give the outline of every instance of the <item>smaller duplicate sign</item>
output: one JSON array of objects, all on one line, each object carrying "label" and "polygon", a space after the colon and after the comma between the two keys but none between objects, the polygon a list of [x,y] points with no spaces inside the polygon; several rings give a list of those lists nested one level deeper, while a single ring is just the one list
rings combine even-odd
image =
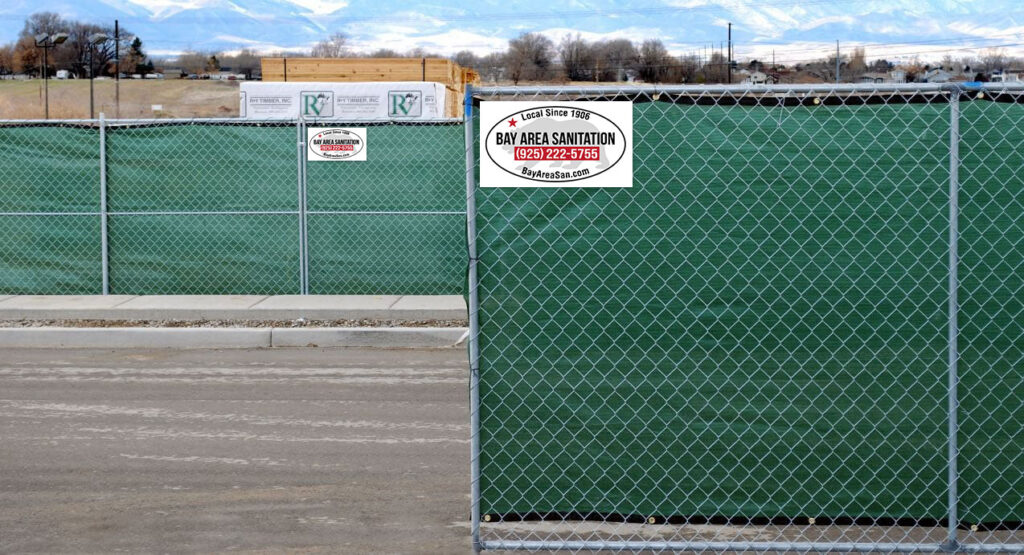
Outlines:
[{"label": "smaller duplicate sign", "polygon": [[481,134],[480,187],[632,187],[632,102],[557,102],[484,101],[480,107]]},{"label": "smaller duplicate sign", "polygon": [[367,128],[307,128],[308,161],[367,161]]}]

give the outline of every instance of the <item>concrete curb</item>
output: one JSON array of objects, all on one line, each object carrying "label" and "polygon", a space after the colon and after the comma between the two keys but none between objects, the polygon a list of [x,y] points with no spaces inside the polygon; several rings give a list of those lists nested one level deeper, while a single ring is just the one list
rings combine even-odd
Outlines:
[{"label": "concrete curb", "polygon": [[168,348],[191,349],[234,348],[308,347],[440,348],[460,346],[464,341],[467,328],[384,328],[102,328],[26,327],[22,328],[0,328],[0,348]]},{"label": "concrete curb", "polygon": [[0,296],[0,320],[256,320],[260,321],[305,319],[310,320],[466,320],[467,314],[465,300],[457,295],[420,296],[412,295],[328,295],[312,296],[290,295],[263,296],[247,295],[151,295],[145,296],[112,295],[108,296]]}]

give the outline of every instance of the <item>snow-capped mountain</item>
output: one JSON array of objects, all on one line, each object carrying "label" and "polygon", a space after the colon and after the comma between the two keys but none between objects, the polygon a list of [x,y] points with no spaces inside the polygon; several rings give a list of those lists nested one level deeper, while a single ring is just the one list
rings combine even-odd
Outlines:
[{"label": "snow-capped mountain", "polygon": [[672,0],[642,5],[624,0],[578,0],[563,4],[529,0],[512,3],[489,0],[451,4],[381,0],[10,0],[0,6],[0,42],[14,39],[26,15],[38,11],[55,11],[73,19],[109,23],[118,18],[123,26],[142,37],[151,54],[170,54],[188,49],[228,51],[250,46],[261,51],[304,49],[335,31],[345,32],[356,50],[387,48],[402,51],[416,47],[447,54],[466,48],[482,53],[505,48],[508,39],[527,31],[541,32],[557,40],[569,32],[593,40],[604,38],[659,38],[676,54],[718,47],[726,39],[725,24],[732,21],[737,58],[778,56],[780,63],[825,56],[838,39],[845,48],[865,44],[869,57],[886,56],[891,58],[961,56],[999,45],[1011,54],[1024,52],[1024,6],[1017,0]]}]

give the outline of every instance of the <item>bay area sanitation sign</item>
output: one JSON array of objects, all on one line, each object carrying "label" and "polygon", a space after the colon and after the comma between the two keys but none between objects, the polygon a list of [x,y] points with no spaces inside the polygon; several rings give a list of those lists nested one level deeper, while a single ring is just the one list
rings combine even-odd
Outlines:
[{"label": "bay area sanitation sign", "polygon": [[632,102],[541,102],[485,101],[480,104],[481,138],[480,187],[631,187],[633,177]]},{"label": "bay area sanitation sign", "polygon": [[367,128],[307,128],[308,161],[367,161]]}]

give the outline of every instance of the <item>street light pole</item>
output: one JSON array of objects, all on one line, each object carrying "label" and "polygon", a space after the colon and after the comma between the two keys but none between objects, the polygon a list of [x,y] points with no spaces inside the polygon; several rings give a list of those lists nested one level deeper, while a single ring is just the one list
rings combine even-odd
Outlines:
[{"label": "street light pole", "polygon": [[42,33],[35,36],[35,44],[37,48],[42,48],[43,52],[43,61],[42,70],[44,82],[45,106],[44,111],[45,115],[45,119],[49,119],[48,94],[48,49],[60,44],[67,40],[69,34],[65,33],[58,33],[51,35],[46,33]]},{"label": "street light pole", "polygon": [[94,61],[93,59],[95,47],[106,42],[110,38],[105,34],[99,33],[88,36],[89,77],[90,85],[90,119],[94,119]]}]

